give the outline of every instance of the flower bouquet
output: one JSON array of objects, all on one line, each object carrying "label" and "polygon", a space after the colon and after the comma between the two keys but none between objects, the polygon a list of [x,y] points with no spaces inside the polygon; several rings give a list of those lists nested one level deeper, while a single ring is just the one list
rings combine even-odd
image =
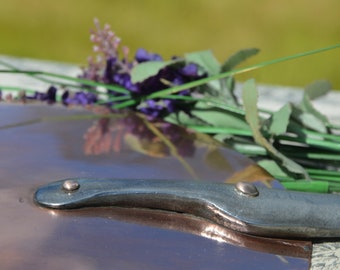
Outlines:
[{"label": "flower bouquet", "polygon": [[[33,89],[1,85],[0,100],[9,101],[17,100],[27,102],[45,101],[50,104],[58,102],[68,106],[104,107],[113,113],[119,111],[134,111],[151,122],[160,120],[181,126],[208,135],[220,143],[252,158],[263,168],[289,189],[319,192],[340,192],[340,138],[339,134],[340,127],[332,123],[323,115],[313,107],[312,100],[324,95],[331,90],[331,85],[326,81],[318,81],[307,86],[299,103],[287,103],[276,111],[265,110],[257,107],[258,93],[254,79],[244,82],[241,97],[236,96],[234,75],[242,73],[269,65],[338,48],[339,44],[333,46],[277,59],[238,69],[236,68],[240,63],[257,54],[259,50],[255,48],[244,49],[234,54],[221,65],[210,50],[190,53],[165,60],[159,55],[139,48],[131,59],[128,47],[122,46],[120,39],[107,24],[102,28],[96,19],[95,28],[91,32],[94,56],[88,58],[88,65],[82,69],[82,73],[77,77],[73,77],[41,71],[19,69],[3,61],[0,64],[7,67],[0,72],[24,74],[49,83],[51,87],[45,92],[38,92]],[[16,97],[5,95],[6,91],[18,91]]]}]

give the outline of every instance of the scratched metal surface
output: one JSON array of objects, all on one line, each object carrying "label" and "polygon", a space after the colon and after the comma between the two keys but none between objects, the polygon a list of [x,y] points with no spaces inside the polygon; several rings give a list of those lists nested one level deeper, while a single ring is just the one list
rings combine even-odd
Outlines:
[{"label": "scratched metal surface", "polygon": [[[130,140],[122,140],[119,151],[113,150],[95,155],[85,151],[89,144],[88,136],[97,120],[91,119],[66,120],[52,121],[50,116],[84,115],[84,111],[67,109],[57,106],[35,105],[8,105],[0,104],[0,225],[2,233],[0,235],[0,253],[1,269],[81,269],[127,269],[226,269],[273,269],[308,269],[308,256],[288,253],[289,249],[284,250],[277,244],[268,244],[268,240],[263,240],[232,237],[229,242],[202,234],[202,228],[212,228],[199,220],[185,219],[162,213],[127,212],[121,209],[113,210],[60,213],[39,208],[32,202],[33,192],[39,186],[55,180],[71,177],[110,177],[129,178],[134,177],[155,178],[192,179],[194,178],[175,156],[156,157],[131,149]],[[249,160],[227,149],[219,150],[226,163],[230,163],[229,169],[219,169],[206,163],[205,155],[210,146],[200,142],[193,153],[185,157],[186,162],[194,169],[196,177],[216,181],[223,181],[237,170],[241,170],[251,164]],[[44,121],[25,124],[23,122],[37,118],[44,116]],[[22,123],[17,126],[6,126],[10,123]]]}]

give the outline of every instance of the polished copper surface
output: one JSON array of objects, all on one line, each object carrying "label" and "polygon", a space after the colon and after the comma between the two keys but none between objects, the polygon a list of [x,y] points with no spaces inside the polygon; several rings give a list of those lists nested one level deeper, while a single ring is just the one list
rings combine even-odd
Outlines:
[{"label": "polished copper surface", "polygon": [[[32,200],[34,191],[37,187],[59,179],[78,177],[118,178],[202,179],[210,181],[225,181],[231,177],[235,182],[235,175],[246,175],[245,171],[256,168],[250,160],[226,148],[222,148],[195,134],[159,123],[150,125],[136,116],[118,116],[114,118],[90,118],[86,116],[93,114],[84,110],[42,105],[8,105],[0,104],[0,226],[2,231],[0,235],[0,253],[1,269],[186,269],[308,269],[310,253],[310,242],[265,239],[242,235],[191,216],[155,211],[116,208],[62,212],[48,210],[37,207]],[[174,134],[180,135],[172,141],[172,136],[166,136],[165,129],[172,129]],[[255,170],[260,178],[262,170]],[[270,179],[267,175],[262,174],[263,178]],[[138,132],[145,134],[139,137]]]}]

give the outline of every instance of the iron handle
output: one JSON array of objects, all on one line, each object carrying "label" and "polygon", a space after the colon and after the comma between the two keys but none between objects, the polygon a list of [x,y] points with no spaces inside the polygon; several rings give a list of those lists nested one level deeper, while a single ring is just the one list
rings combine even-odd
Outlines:
[{"label": "iron handle", "polygon": [[40,206],[57,209],[74,209],[88,207],[103,207],[114,206],[155,209],[188,214],[203,218],[222,226],[244,233],[261,236],[292,238],[290,237],[311,238],[340,237],[340,196],[333,194],[317,194],[255,187],[250,184],[241,184],[237,186],[228,184],[192,181],[148,180],[136,179],[64,179],[39,188],[35,194],[35,200]]}]

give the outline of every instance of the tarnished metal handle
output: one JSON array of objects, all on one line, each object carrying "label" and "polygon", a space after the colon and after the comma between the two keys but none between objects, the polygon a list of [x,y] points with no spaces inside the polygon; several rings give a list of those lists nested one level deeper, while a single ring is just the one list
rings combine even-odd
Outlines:
[{"label": "tarnished metal handle", "polygon": [[40,206],[57,209],[74,209],[88,207],[104,207],[113,206],[143,208],[171,211],[188,214],[203,218],[215,223],[240,232],[267,237],[290,237],[309,238],[340,237],[340,196],[329,194],[317,194],[262,188],[257,188],[251,184],[243,183],[237,185],[192,181],[149,180],[133,179],[66,179],[49,184],[38,189],[35,194],[35,200]]}]

